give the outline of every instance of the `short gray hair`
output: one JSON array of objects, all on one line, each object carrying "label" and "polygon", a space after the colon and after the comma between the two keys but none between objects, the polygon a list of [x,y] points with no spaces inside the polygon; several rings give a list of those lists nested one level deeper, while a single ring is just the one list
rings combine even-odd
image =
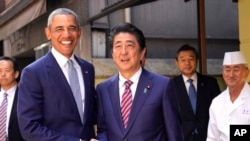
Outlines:
[{"label": "short gray hair", "polygon": [[55,15],[73,15],[75,18],[78,25],[79,27],[80,25],[80,21],[78,15],[73,11],[69,9],[65,8],[59,8],[55,10],[49,15],[47,25],[48,28],[52,22],[53,19]]}]

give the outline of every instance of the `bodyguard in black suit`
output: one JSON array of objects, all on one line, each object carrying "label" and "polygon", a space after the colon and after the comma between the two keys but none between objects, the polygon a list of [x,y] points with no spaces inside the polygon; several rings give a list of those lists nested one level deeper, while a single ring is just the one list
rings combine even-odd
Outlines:
[{"label": "bodyguard in black suit", "polygon": [[[196,71],[198,59],[198,54],[195,48],[194,48],[189,45],[185,44],[177,50],[176,60],[176,64],[181,73],[182,74],[174,78],[173,79],[175,84],[177,97],[180,110],[181,110],[182,123],[182,127],[184,135],[184,141],[205,141],[207,136],[207,130],[209,118],[209,107],[213,98],[219,94],[220,92],[219,86],[215,78],[203,75],[197,72]],[[191,103],[189,97],[189,88],[190,84],[187,79],[192,79],[196,92],[196,106],[194,111],[192,108]]]},{"label": "bodyguard in black suit", "polygon": [[11,107],[7,115],[7,121],[5,122],[7,130],[5,129],[8,133],[6,133],[6,140],[9,141],[24,141],[24,140],[21,135],[20,132],[18,124],[17,115],[17,110],[18,88],[17,83],[18,85],[19,72],[19,68],[17,63],[15,59],[10,57],[5,56],[1,56],[3,57],[0,57],[0,82],[1,88],[0,95],[1,93],[0,103],[2,103],[4,93],[7,93],[8,107]]}]

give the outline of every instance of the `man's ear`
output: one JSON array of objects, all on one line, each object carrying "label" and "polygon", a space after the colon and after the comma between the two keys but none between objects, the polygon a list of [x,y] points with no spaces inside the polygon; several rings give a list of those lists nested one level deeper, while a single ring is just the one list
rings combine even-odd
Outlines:
[{"label": "man's ear", "polygon": [[15,71],[15,78],[16,80],[19,76],[20,72],[19,71]]},{"label": "man's ear", "polygon": [[145,47],[142,51],[142,53],[141,60],[145,59],[147,50]]}]

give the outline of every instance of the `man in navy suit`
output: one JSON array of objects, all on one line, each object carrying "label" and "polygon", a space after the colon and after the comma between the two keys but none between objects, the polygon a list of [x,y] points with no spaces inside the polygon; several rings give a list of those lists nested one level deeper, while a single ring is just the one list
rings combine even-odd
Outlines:
[{"label": "man in navy suit", "polygon": [[[113,28],[110,34],[110,41],[112,48],[112,54],[113,60],[117,66],[119,72],[97,86],[98,112],[97,124],[98,128],[98,132],[97,139],[101,141],[126,141],[124,140],[133,141],[182,141],[182,133],[180,125],[180,119],[173,82],[170,78],[153,73],[148,71],[142,67],[141,63],[144,58],[146,50],[145,39],[141,30],[131,24],[126,23],[117,26]],[[132,106],[130,102],[124,102],[123,99],[125,94],[131,94],[127,101],[132,101]],[[125,88],[124,82],[128,81],[129,79],[130,88]],[[123,112],[121,111],[126,104],[130,105]]]},{"label": "man in navy suit", "polygon": [[[209,77],[196,72],[198,59],[198,53],[195,48],[187,44],[185,44],[178,49],[176,57],[176,64],[181,73],[181,74],[173,79],[176,87],[176,92],[179,105],[181,110],[182,124],[182,129],[184,133],[184,141],[206,141],[208,123],[209,117],[209,107],[211,103],[213,98],[219,94],[220,92],[219,86],[215,78]],[[195,87],[196,95],[196,105],[195,110],[193,110],[189,98],[188,87],[189,89],[190,84],[187,79],[192,79]]]},{"label": "man in navy suit", "polygon": [[20,74],[18,62],[14,58],[5,56],[1,56],[3,57],[0,57],[0,84],[1,88],[0,95],[0,105],[3,101],[5,92],[7,95],[7,110],[6,115],[7,119],[4,123],[2,120],[0,124],[4,124],[6,125],[4,130],[6,131],[6,141],[24,141],[20,133],[17,117],[17,108],[18,90],[18,86],[19,72]]},{"label": "man in navy suit", "polygon": [[[49,40],[51,40],[52,46],[51,50],[46,55],[25,68],[22,73],[20,83],[18,106],[18,116],[21,133],[25,140],[30,141],[72,141],[89,140],[94,137],[95,133],[94,131],[95,117],[95,100],[94,77],[94,69],[93,65],[82,59],[75,56],[73,52],[81,34],[81,30],[78,16],[71,10],[64,8],[58,8],[49,15],[47,28],[45,30],[46,35]],[[68,74],[69,66],[68,62],[70,59],[73,63],[73,67],[75,68],[78,79],[80,92],[79,91],[80,99],[75,100],[69,81],[74,74]],[[80,100],[80,106],[82,111],[79,110],[77,100]]]}]

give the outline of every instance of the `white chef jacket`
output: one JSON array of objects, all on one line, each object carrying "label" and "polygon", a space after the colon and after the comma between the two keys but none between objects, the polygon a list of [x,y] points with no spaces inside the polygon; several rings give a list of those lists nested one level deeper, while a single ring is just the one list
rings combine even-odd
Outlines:
[{"label": "white chef jacket", "polygon": [[230,99],[229,92],[228,88],[215,98],[213,100],[209,110],[209,114],[210,118],[209,121],[208,130],[207,141],[229,141],[230,139],[230,125],[237,124],[237,125],[244,124],[250,124],[250,87],[247,82],[246,82],[240,94],[233,104]]}]

